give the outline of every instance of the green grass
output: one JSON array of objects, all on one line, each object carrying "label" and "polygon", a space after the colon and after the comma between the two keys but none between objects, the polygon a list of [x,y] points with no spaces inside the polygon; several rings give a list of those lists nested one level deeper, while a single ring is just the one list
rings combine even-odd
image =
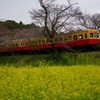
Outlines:
[{"label": "green grass", "polygon": [[38,67],[34,67],[34,68],[30,65],[25,67],[15,68],[15,66],[10,66],[10,68],[7,64],[6,66],[1,66],[0,69],[0,100],[100,100],[100,66],[96,66],[92,65],[84,66],[80,65],[68,67],[69,66],[60,66],[46,67],[42,65],[43,66]]},{"label": "green grass", "polygon": [[38,67],[42,65],[45,66],[43,65],[48,66],[64,66],[68,65],[66,66],[81,65],[100,65],[100,52],[90,52],[86,53],[61,53],[59,58],[57,60],[52,57],[52,55],[20,55],[12,57],[13,56],[1,56],[0,59],[0,65],[5,66],[6,64],[10,66],[13,65],[18,68],[18,67],[23,66],[32,65],[34,67]]}]

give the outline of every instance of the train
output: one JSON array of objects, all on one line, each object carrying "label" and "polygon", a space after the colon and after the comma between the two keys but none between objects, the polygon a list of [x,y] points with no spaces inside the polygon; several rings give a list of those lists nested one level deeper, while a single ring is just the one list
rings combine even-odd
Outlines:
[{"label": "train", "polygon": [[[88,46],[90,49],[90,46],[98,46],[100,43],[100,34],[99,30],[95,29],[89,29],[85,30],[73,32],[71,32],[64,34],[66,33],[55,35],[53,40],[55,44],[56,48],[61,50],[63,48],[75,48],[77,47],[78,49],[82,47],[84,48],[84,47]],[[49,38],[47,37],[40,37],[36,38],[32,38],[27,40],[22,39],[18,40],[13,40],[9,42],[3,43],[0,44],[0,55],[7,53],[6,54],[13,52],[17,54],[25,52],[24,53],[28,52],[41,51],[43,52],[43,50],[48,50],[52,49],[52,46]]]}]

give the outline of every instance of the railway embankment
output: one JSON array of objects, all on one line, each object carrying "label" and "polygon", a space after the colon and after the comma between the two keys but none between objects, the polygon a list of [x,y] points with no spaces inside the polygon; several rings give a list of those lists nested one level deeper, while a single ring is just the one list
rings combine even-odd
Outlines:
[{"label": "railway embankment", "polygon": [[43,67],[50,66],[66,66],[81,65],[100,65],[100,52],[87,52],[83,53],[61,53],[58,59],[57,60],[52,57],[52,55],[25,55],[9,56],[0,56],[0,65],[4,66],[2,65],[7,66],[5,65],[12,67],[10,66],[15,66],[16,68],[24,66],[31,65],[32,67],[36,67],[45,66]]}]

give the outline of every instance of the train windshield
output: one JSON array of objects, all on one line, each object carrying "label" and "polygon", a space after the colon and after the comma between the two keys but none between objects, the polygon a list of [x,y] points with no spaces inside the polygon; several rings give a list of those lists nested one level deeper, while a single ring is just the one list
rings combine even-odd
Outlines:
[{"label": "train windshield", "polygon": [[100,33],[96,33],[95,32],[94,37],[100,38]]},{"label": "train windshield", "polygon": [[98,34],[98,38],[100,38],[100,33],[96,33]]}]

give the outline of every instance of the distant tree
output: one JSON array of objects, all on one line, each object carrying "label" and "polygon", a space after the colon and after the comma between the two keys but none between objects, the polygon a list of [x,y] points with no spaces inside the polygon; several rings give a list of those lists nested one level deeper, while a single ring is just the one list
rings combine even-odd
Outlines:
[{"label": "distant tree", "polygon": [[4,22],[4,26],[5,25],[11,30],[13,30],[19,28],[19,24],[12,20],[7,20]]},{"label": "distant tree", "polygon": [[53,50],[54,57],[57,58],[58,56],[58,52],[55,46],[55,43],[54,38],[55,34],[59,33],[64,30],[64,26],[67,26],[68,24],[69,18],[70,20],[73,16],[75,9],[73,6],[77,4],[75,3],[71,3],[71,0],[67,0],[66,4],[68,5],[59,5],[55,3],[55,0],[38,0],[40,4],[40,5],[42,8],[38,10],[34,10],[34,9],[28,13],[32,14],[31,15],[32,20],[33,18],[34,23],[41,26],[42,28],[43,26],[43,30],[42,33],[46,33],[42,35],[44,35],[50,40]]},{"label": "distant tree", "polygon": [[21,21],[18,23],[21,25],[23,25],[23,22]]},{"label": "distant tree", "polygon": [[98,13],[92,15],[87,13],[82,13],[81,11],[80,15],[76,16],[75,19],[76,20],[75,23],[77,20],[77,24],[84,28],[89,29],[96,29],[100,30],[100,14]]},{"label": "distant tree", "polygon": [[8,40],[8,35],[10,31],[5,25],[1,24],[0,25],[0,43],[5,42],[9,41]]}]

